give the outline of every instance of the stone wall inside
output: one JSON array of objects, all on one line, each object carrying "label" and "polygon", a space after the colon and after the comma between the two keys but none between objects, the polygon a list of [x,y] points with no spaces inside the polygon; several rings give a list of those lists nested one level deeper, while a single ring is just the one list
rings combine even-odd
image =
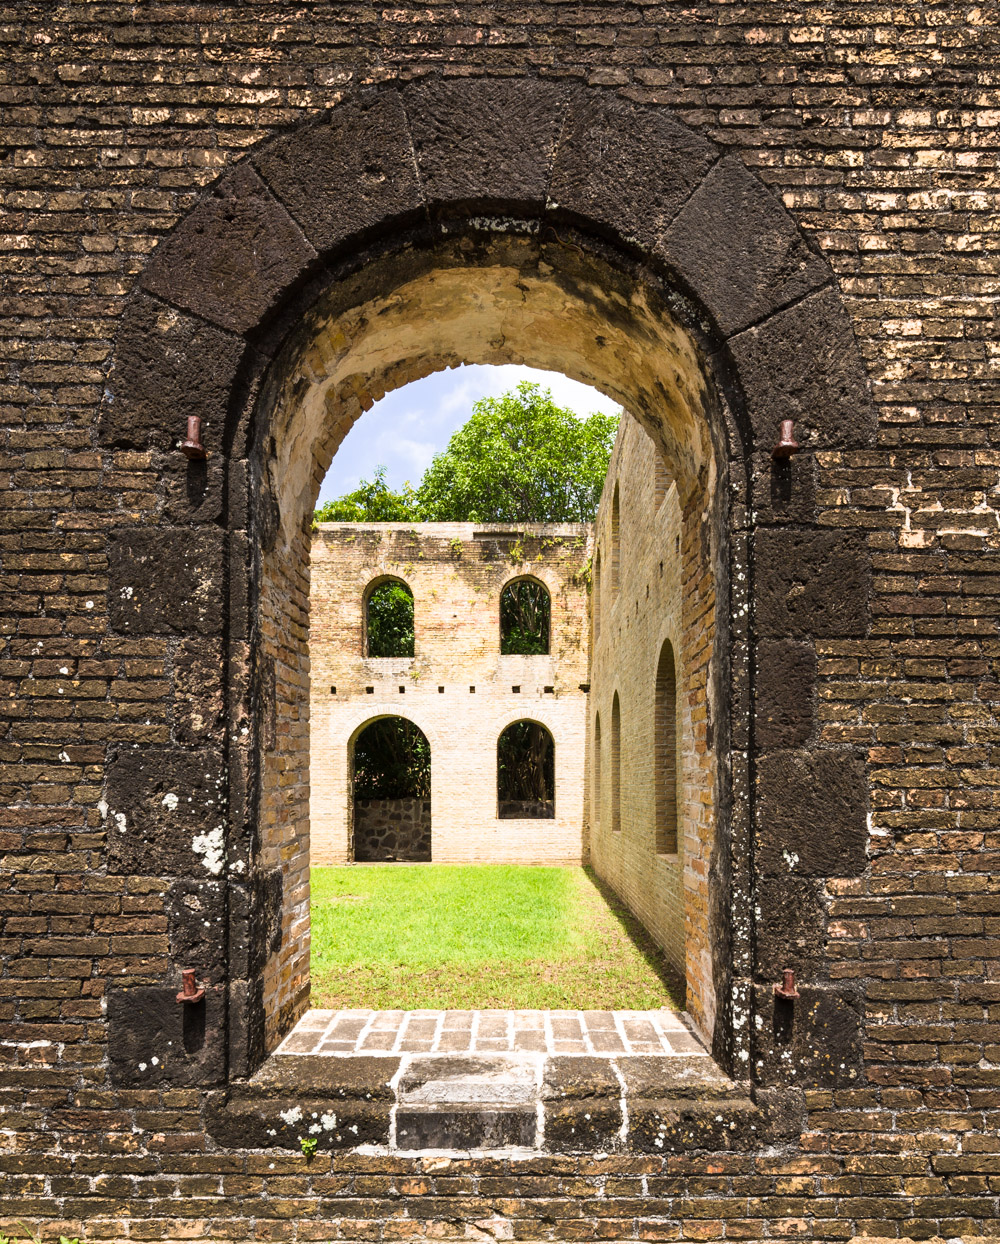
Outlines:
[{"label": "stone wall inside", "polygon": [[431,800],[401,797],[393,799],[354,799],[353,811],[354,859],[358,862],[396,861],[403,862],[429,862],[431,858]]},{"label": "stone wall inside", "polygon": [[[366,723],[381,715],[402,715],[417,725],[429,740],[431,753],[431,851],[434,862],[579,863],[586,857],[584,775],[588,663],[587,636],[587,573],[591,538],[588,524],[323,524],[313,535],[311,577],[311,851],[315,864],[345,863],[351,859],[351,743]],[[555,749],[555,817],[500,819],[497,802],[497,741],[504,728],[518,719],[536,720],[552,732]],[[364,599],[371,583],[387,576],[406,582],[414,597],[415,657],[370,659],[364,655]],[[508,581],[528,575],[545,584],[551,599],[549,655],[520,656],[500,654],[500,594]]]}]

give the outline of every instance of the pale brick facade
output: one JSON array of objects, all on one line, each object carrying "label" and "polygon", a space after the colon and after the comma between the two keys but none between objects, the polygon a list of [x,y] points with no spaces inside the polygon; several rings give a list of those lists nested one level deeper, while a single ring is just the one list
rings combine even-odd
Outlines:
[{"label": "pale brick facade", "polygon": [[[403,716],[423,730],[431,749],[431,832],[433,862],[580,863],[584,857],[584,766],[587,691],[587,568],[592,530],[588,524],[324,524],[318,526],[312,541],[311,618],[311,863],[340,864],[351,860],[351,744],[363,727],[380,716]],[[497,819],[497,739],[508,725],[523,718],[539,722],[552,733],[555,750],[555,817],[545,819]],[[413,658],[369,658],[364,655],[365,594],[372,582],[389,577],[405,582],[414,596],[415,654]],[[549,656],[500,655],[500,595],[507,582],[528,575],[546,584],[551,600]]]},{"label": "pale brick facade", "polygon": [[[656,763],[657,665],[664,642],[672,644],[680,688],[685,673],[680,506],[676,488],[657,465],[660,453],[638,423],[626,416],[621,422],[596,523],[592,625],[592,690],[590,701],[589,774],[591,781],[591,850],[594,866],[665,949],[670,962],[683,974],[685,966],[684,872],[703,856],[700,844],[711,832],[702,817],[703,793],[711,788],[711,776],[694,741],[693,727],[705,689],[682,707],[677,738],[683,776],[678,793],[678,851],[657,851]],[[613,809],[614,694],[619,695],[619,808]],[[618,584],[613,583],[616,560]]]}]

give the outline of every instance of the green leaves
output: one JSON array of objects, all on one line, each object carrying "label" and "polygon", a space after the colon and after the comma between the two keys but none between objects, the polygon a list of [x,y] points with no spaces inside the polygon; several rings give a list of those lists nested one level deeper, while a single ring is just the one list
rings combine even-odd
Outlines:
[{"label": "green leaves", "polygon": [[571,410],[554,405],[550,391],[524,381],[510,393],[476,402],[469,420],[451,438],[446,449],[435,457],[416,491],[407,484],[399,493],[387,488],[385,467],[377,467],[373,481],[362,481],[357,489],[315,511],[316,521],[592,522],[601,494],[618,425],[618,417],[597,413],[579,419]]},{"label": "green leaves", "polygon": [[388,657],[412,658],[414,654],[414,603],[411,591],[399,581],[391,580],[377,585],[370,593],[367,606],[367,656],[375,658]]},{"label": "green leaves", "polygon": [[618,424],[617,417],[596,413],[580,420],[570,410],[555,406],[548,390],[543,392],[537,384],[523,382],[499,399],[488,398],[476,403],[471,418],[452,437],[446,450],[435,457],[416,492],[420,517],[427,521],[520,522],[558,522],[591,521],[596,513]]},{"label": "green leaves", "polygon": [[386,483],[386,467],[377,466],[373,481],[361,481],[358,488],[340,498],[327,502],[314,513],[314,522],[379,522],[412,521],[415,517],[415,493],[407,483],[400,492],[393,492]]}]

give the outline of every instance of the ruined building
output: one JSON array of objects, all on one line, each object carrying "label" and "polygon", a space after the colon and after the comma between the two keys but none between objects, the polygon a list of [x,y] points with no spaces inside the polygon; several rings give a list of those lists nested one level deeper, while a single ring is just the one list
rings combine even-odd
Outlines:
[{"label": "ruined building", "polygon": [[[311,745],[310,859],[314,865],[383,858],[461,862],[580,864],[584,857],[585,738],[587,725],[587,576],[591,552],[589,524],[320,524],[312,540],[310,605]],[[354,748],[370,725],[381,720],[404,720],[422,732],[429,753],[430,783],[421,796],[357,800],[352,789]],[[498,786],[498,746],[521,725],[539,729],[552,771],[548,799],[510,798]],[[393,655],[373,650],[368,618],[375,594],[386,584],[400,584],[409,595],[412,649]],[[537,652],[510,652],[502,605],[522,585],[530,585],[545,605]]]},{"label": "ruined building", "polygon": [[[3,198],[4,762],[0,1230],[107,1239],[760,1239],[991,1234],[998,1209],[997,694],[998,395],[996,379],[996,13],[989,5],[770,4],[435,6],[27,3],[5,8],[0,182]],[[627,409],[644,436],[621,440],[594,534],[589,672],[563,700],[585,712],[584,792],[592,858],[683,967],[692,1029],[673,1053],[546,1053],[522,1099],[480,1100],[472,1153],[464,1114],[406,1078],[405,1060],[274,1054],[309,1006],[310,520],[321,479],[347,430],[386,390],[459,363],[530,363],[596,386]],[[430,1122],[454,1129],[445,1152],[425,1153]]]}]

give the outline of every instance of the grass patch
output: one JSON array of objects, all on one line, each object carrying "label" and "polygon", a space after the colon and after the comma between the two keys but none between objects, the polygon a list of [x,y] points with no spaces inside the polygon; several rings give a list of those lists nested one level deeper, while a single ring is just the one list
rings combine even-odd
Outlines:
[{"label": "grass patch", "polygon": [[683,1004],[678,979],[643,929],[587,869],[566,867],[419,865],[392,864],[312,869],[312,1006],[327,1008],[366,1007],[385,1009],[453,1008],[632,1009],[678,1008]]}]

